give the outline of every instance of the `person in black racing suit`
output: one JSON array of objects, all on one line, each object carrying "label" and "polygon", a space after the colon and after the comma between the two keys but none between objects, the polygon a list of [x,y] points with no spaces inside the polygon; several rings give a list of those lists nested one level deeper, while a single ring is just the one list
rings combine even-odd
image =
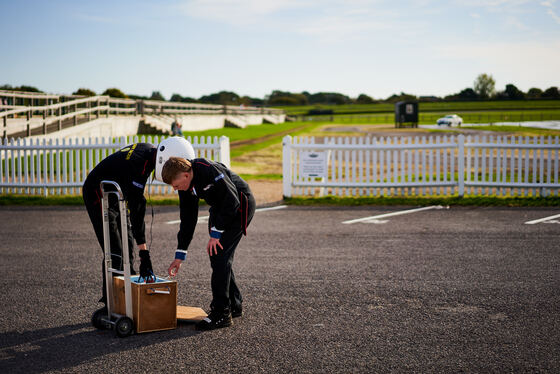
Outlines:
[{"label": "person in black racing suit", "polygon": [[197,329],[206,330],[230,326],[232,322],[232,317],[242,316],[242,297],[232,269],[232,264],[236,248],[252,219],[255,209],[255,200],[247,183],[235,173],[222,164],[201,158],[197,158],[190,161],[183,158],[172,157],[163,165],[162,174],[163,181],[178,191],[180,202],[180,229],[178,233],[178,245],[174,260],[168,270],[169,275],[175,276],[180,268],[182,261],[186,260],[188,246],[191,242],[198,218],[198,199],[204,199],[210,206],[208,226],[210,238],[206,248],[209,255],[212,269],[211,284],[213,299],[210,307],[211,311],[207,318],[197,324]]},{"label": "person in black racing suit", "polygon": [[[102,249],[104,252],[103,227],[103,220],[101,204],[102,195],[100,185],[101,180],[109,180],[118,183],[126,200],[129,214],[127,218],[128,228],[128,241],[131,270],[131,274],[136,274],[132,266],[134,257],[133,252],[133,238],[136,242],[141,260],[140,269],[141,276],[146,277],[152,273],[152,265],[146,245],[144,219],[146,207],[146,200],[144,196],[144,188],[149,177],[154,169],[157,149],[154,145],[147,143],[136,143],[128,146],[110,155],[101,161],[88,175],[83,186],[83,199],[97,238]],[[117,198],[114,194],[110,194],[108,210],[112,267],[119,270],[123,270],[120,215]],[[105,264],[103,260],[103,284],[102,297],[99,301],[106,304],[106,293],[104,271]]]}]

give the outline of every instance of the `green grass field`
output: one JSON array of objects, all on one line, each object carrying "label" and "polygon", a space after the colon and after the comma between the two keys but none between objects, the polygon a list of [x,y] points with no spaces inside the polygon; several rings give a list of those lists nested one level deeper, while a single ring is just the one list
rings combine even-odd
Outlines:
[{"label": "green grass field", "polygon": [[[453,112],[463,118],[464,123],[485,123],[508,122],[540,121],[551,120],[560,120],[560,109],[558,110],[537,110],[531,111],[527,110],[509,111],[497,111]],[[394,123],[394,113],[373,113],[365,114],[349,114],[310,116],[296,117],[303,120],[312,121],[345,123],[366,124],[390,124]],[[450,114],[452,112],[432,113],[419,113],[419,124],[436,124],[437,120],[446,114]]]},{"label": "green grass field", "polygon": [[[232,159],[248,152],[256,151],[267,147],[273,144],[281,142],[282,137],[287,133],[291,135],[296,135],[304,133],[320,126],[322,122],[300,122],[288,122],[275,125],[267,125],[269,124],[249,126],[243,129],[235,128],[227,128],[193,132],[184,132],[185,137],[216,136],[225,136],[229,137],[232,147],[230,155]],[[256,140],[263,137],[267,137],[257,142],[244,144],[239,146],[235,146],[235,142]]]},{"label": "green grass field", "polygon": [[[467,101],[445,102],[423,102],[419,103],[419,109],[420,113],[436,112],[440,113],[455,112],[484,111],[515,111],[520,110],[524,111],[543,110],[560,110],[560,100],[505,100],[503,101]],[[287,106],[277,107],[284,110],[289,115],[306,115],[310,109],[330,109],[335,114],[370,113],[394,113],[394,104],[390,103],[380,103],[376,104],[327,105]]]},{"label": "green grass field", "polygon": [[275,134],[286,131],[291,131],[303,126],[303,127],[310,126],[310,123],[298,122],[287,122],[275,125],[266,125],[268,124],[249,126],[243,129],[237,128],[225,128],[209,130],[185,132],[183,133],[185,137],[191,137],[212,136],[210,137],[219,136],[226,136],[230,139],[230,143],[233,143],[237,141],[254,139]]}]

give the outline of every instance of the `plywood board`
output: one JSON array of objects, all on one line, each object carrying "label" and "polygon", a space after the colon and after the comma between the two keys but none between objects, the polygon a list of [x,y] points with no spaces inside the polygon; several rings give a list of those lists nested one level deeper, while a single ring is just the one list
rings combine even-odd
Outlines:
[{"label": "plywood board", "polygon": [[204,319],[207,315],[203,309],[197,307],[181,306],[177,305],[177,320],[188,322],[198,322]]}]

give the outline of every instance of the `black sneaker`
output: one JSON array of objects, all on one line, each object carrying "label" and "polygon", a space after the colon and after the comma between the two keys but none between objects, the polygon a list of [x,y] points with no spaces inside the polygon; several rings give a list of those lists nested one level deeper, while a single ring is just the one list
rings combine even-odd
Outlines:
[{"label": "black sneaker", "polygon": [[196,324],[196,328],[199,330],[210,330],[227,327],[231,326],[233,323],[232,318],[232,314],[228,311],[216,311],[212,310],[208,316],[201,321]]},{"label": "black sneaker", "polygon": [[240,306],[240,308],[232,308],[232,313],[231,311],[232,318],[242,317],[243,315],[243,310]]}]

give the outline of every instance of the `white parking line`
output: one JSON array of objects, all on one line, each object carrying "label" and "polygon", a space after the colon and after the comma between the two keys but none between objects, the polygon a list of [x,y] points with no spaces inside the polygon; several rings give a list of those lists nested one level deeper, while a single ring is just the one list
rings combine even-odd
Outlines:
[{"label": "white parking line", "polygon": [[560,217],[560,214],[556,215],[554,215],[552,216],[546,217],[539,219],[525,222],[525,224],[535,224],[548,221],[553,219],[556,218]]},{"label": "white parking line", "polygon": [[287,208],[287,205],[280,205],[278,206],[269,207],[263,208],[259,208],[254,211],[256,212],[261,212],[266,211],[277,210]]},{"label": "white parking line", "polygon": [[[261,212],[266,211],[277,210],[287,208],[287,205],[279,205],[279,206],[260,208],[256,209],[255,212]],[[198,218],[198,222],[196,223],[204,223],[208,221],[209,217],[210,216],[202,216]],[[177,224],[181,222],[180,220],[174,220],[166,222],[166,224]]]},{"label": "white parking line", "polygon": [[388,217],[402,215],[422,211],[436,209],[443,209],[444,207],[440,205],[436,206],[430,206],[426,207],[407,210],[397,212],[389,213],[373,216],[344,221],[341,223],[346,224],[351,224],[360,222],[379,223],[384,223],[388,221],[381,221],[378,219]]}]

